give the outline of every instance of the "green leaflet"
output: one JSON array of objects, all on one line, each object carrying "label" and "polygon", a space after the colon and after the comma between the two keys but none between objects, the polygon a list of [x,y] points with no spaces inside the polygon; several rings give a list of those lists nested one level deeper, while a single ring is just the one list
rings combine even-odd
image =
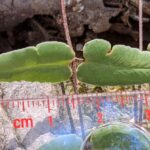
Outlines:
[{"label": "green leaflet", "polygon": [[[85,62],[80,65],[77,70],[77,75],[79,80],[83,82],[99,86],[104,85],[117,85],[138,84],[143,83],[150,82],[150,52],[142,52],[137,49],[122,45],[116,45],[111,49],[111,45],[108,41],[96,39],[85,44],[84,48],[84,52]],[[19,81],[23,80],[28,81],[50,82],[53,83],[65,81],[69,79],[72,73],[71,69],[68,65],[73,61],[75,55],[73,51],[65,43],[57,42],[44,42],[39,44],[35,47],[29,47],[22,49],[6,53],[0,55],[0,81],[5,81],[9,82],[14,81]],[[150,48],[149,44],[148,49]]]},{"label": "green leaflet", "polygon": [[29,47],[18,50],[13,51],[6,53],[1,54],[0,57],[0,81],[8,81],[6,82],[15,81],[19,81],[23,80],[28,81],[50,82],[54,83],[55,82],[61,82],[69,79],[71,75],[71,70],[69,66],[70,63],[73,59],[75,54],[74,53],[70,48],[69,46],[63,43],[59,42],[44,42],[39,44],[35,47]]},{"label": "green leaflet", "polygon": [[85,57],[85,62],[79,65],[77,72],[78,79],[83,82],[99,86],[104,85],[121,85],[136,84],[149,83],[150,81],[150,52],[146,51],[142,52],[138,49],[123,45],[116,45],[111,48],[111,44],[107,41],[99,39],[96,39],[86,43],[83,49],[84,59]]}]

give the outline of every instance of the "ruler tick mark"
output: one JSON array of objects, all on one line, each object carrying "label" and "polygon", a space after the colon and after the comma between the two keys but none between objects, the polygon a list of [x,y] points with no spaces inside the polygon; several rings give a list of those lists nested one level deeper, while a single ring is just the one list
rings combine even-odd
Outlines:
[{"label": "ruler tick mark", "polygon": [[30,106],[30,102],[28,100],[27,103],[28,109]]},{"label": "ruler tick mark", "polygon": [[145,103],[146,107],[149,107],[148,99],[148,95],[146,93],[145,96]]},{"label": "ruler tick mark", "polygon": [[49,97],[47,97],[47,102],[48,108],[48,112],[49,114],[51,109],[50,106],[50,102]]},{"label": "ruler tick mark", "polygon": [[103,123],[103,114],[100,112],[98,112],[97,114],[98,120],[99,125],[100,124]]},{"label": "ruler tick mark", "polygon": [[34,101],[32,101],[32,105],[34,108],[35,104],[34,106]]},{"label": "ruler tick mark", "polygon": [[53,127],[53,120],[52,116],[49,116],[48,118],[50,126]]},{"label": "ruler tick mark", "polygon": [[25,107],[24,100],[22,102],[22,111],[25,111]]}]

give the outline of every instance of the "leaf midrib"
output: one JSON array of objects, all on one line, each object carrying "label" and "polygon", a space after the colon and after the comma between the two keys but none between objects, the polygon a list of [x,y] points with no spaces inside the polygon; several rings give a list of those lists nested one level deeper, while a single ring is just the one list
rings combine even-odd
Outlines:
[{"label": "leaf midrib", "polygon": [[[85,61],[84,64],[95,64],[97,66],[103,65],[104,66],[112,66],[114,69],[115,67],[120,69],[120,68],[124,70],[129,69],[141,69],[146,70],[150,69],[150,67],[141,67],[135,66],[131,66],[121,65],[123,64],[118,65],[118,63],[116,66],[116,63],[111,63],[113,64],[109,63],[105,63],[107,64],[101,63],[101,64],[98,62],[93,62],[87,61],[89,62]],[[81,65],[82,65],[82,64],[81,63]]]},{"label": "leaf midrib", "polygon": [[35,68],[50,67],[55,67],[66,66],[66,67],[70,65],[68,64],[72,62],[70,61],[62,61],[64,62],[54,63],[45,63],[41,64],[43,63],[39,64],[37,62],[37,64],[25,67],[20,67],[12,68],[6,71],[0,71],[0,74],[3,73],[1,74],[5,73],[3,74],[13,72],[17,72],[25,70],[29,70]]}]

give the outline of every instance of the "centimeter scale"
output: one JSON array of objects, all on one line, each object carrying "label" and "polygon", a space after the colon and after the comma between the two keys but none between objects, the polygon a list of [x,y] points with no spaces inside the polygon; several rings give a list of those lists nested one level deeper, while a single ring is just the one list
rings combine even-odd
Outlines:
[{"label": "centimeter scale", "polygon": [[[9,99],[1,99],[0,102],[1,107],[5,109],[12,109],[16,108],[24,112],[28,109],[43,107],[43,109],[47,109],[47,113],[49,114],[48,119],[49,125],[52,127],[56,126],[53,122],[53,116],[51,112],[55,106],[58,109],[66,110],[66,106],[67,107],[71,110],[77,110],[80,104],[81,110],[82,113],[84,106],[92,106],[95,110],[93,115],[97,117],[95,119],[97,123],[98,124],[96,125],[101,124],[106,122],[105,115],[105,106],[108,104],[116,105],[121,111],[125,108],[129,108],[130,106],[131,111],[130,111],[133,115],[134,122],[140,124],[144,123],[142,122],[144,121],[149,122],[150,120],[150,99],[150,91],[128,91],[124,92],[104,93],[79,94],[81,95],[65,95],[53,97],[31,98]],[[12,122],[14,128],[33,128],[34,126],[34,118],[30,117],[26,117],[22,118],[15,118]],[[110,117],[107,121],[112,121]],[[111,111],[108,113],[112,113]]]}]

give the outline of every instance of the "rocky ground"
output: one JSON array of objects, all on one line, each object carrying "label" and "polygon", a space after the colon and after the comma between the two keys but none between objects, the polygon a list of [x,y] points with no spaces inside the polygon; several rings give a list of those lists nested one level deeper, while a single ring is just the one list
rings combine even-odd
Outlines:
[{"label": "rocky ground", "polygon": [[[70,134],[71,132],[71,128],[66,106],[62,107],[57,107],[62,106],[61,102],[59,106],[55,99],[54,100],[55,104],[51,106],[51,111],[49,114],[47,110],[47,104],[43,107],[41,102],[38,108],[35,102],[35,107],[26,108],[24,112],[21,107],[19,109],[16,104],[14,108],[0,107],[1,121],[1,125],[2,127],[0,131],[0,149],[5,150],[34,150],[38,149],[42,145],[48,143],[53,139],[61,135]],[[82,111],[84,126],[85,133],[88,134],[91,129],[95,127],[99,126],[97,118],[97,113],[100,112],[103,114],[103,123],[113,121],[117,121],[134,122],[136,116],[136,120],[139,120],[140,105],[139,100],[137,105],[134,105],[134,99],[130,100],[133,101],[125,107],[121,107],[120,103],[117,103],[115,99],[110,98],[106,100],[105,97],[101,103],[100,108],[97,108],[96,97],[92,97],[88,98],[82,98],[82,102],[84,99],[84,103],[80,106],[82,106]],[[3,99],[10,99],[10,101],[19,98],[35,98],[35,100],[40,97],[44,97],[48,96],[51,97],[55,95],[61,95],[61,89],[59,85],[43,84],[38,83],[20,82],[15,82],[13,83],[2,83],[1,88],[2,86]],[[14,129],[12,122],[15,118],[28,118],[26,117],[34,118],[34,127],[32,128]],[[78,109],[77,109],[73,109],[73,105],[71,103],[70,107],[74,125],[75,126],[76,134],[81,137],[81,130],[79,118]],[[51,126],[48,120],[48,116],[53,116],[53,127]],[[76,108],[77,108],[77,102],[75,98],[75,104]]]},{"label": "rocky ground", "polygon": [[[138,5],[137,0],[76,0],[66,0],[68,22],[74,48],[78,56],[82,57],[82,48],[84,43],[95,38],[102,38],[108,40],[113,44],[124,44],[136,47],[138,47],[138,25],[139,21],[138,14]],[[65,41],[64,31],[62,23],[61,8],[59,0],[45,0],[43,1],[39,0],[33,1],[35,0],[0,0],[1,5],[0,6],[0,53],[1,53],[24,47],[31,45],[35,45],[40,42],[47,41],[57,40],[58,41]],[[147,0],[143,0],[144,14],[143,20],[144,32],[143,36],[144,48],[145,50],[147,47],[147,45],[150,41],[150,28],[149,30],[150,22],[150,2]]]},{"label": "rocky ground", "polygon": [[[82,57],[82,46],[88,41],[97,38],[102,38],[108,40],[113,44],[124,44],[136,47],[138,47],[138,25],[139,21],[138,14],[138,5],[137,0],[90,0],[66,0],[68,22],[73,44],[77,57]],[[35,45],[40,42],[47,41],[66,41],[64,37],[64,32],[62,24],[62,19],[59,0],[14,0],[0,0],[0,53],[2,53],[25,47],[31,45]],[[65,134],[69,134],[71,130],[67,109],[59,109],[56,105],[52,108],[51,113],[53,116],[55,127],[52,128],[48,123],[47,118],[49,115],[46,108],[43,107],[28,109],[24,112],[16,107],[12,109],[5,107],[4,108],[0,107],[0,123],[1,127],[0,132],[0,150],[36,150],[42,145],[50,141],[59,135]],[[108,102],[102,105],[101,110],[98,110],[95,105],[82,105],[82,111],[85,128],[85,132],[88,133],[91,128],[98,126],[96,114],[99,111],[103,112],[104,116],[104,123],[113,120],[122,120],[134,122],[136,117],[139,117],[139,111],[134,111],[140,109],[140,104],[134,106],[133,103],[122,109],[118,103]],[[59,85],[53,85],[46,83],[42,84],[38,83],[20,82],[14,82],[12,83],[1,83],[0,89],[2,98],[7,99],[44,97],[58,95],[62,94],[61,89]],[[150,40],[150,4],[149,0],[144,0],[144,15],[143,19],[144,33],[143,40],[145,50]],[[12,120],[17,117],[33,117],[35,121],[35,126],[31,129],[14,129],[12,125]],[[110,89],[107,87],[94,88],[90,91],[88,86],[83,84],[79,84],[79,93],[100,92],[106,92],[115,91],[119,89],[124,89],[124,87],[115,87]],[[78,110],[71,109],[71,112],[73,119],[77,135],[81,136],[81,131]],[[70,83],[66,90],[66,94],[73,93]],[[147,121],[144,121],[143,126],[147,128],[148,124]],[[132,90],[132,87],[127,88]]]}]

